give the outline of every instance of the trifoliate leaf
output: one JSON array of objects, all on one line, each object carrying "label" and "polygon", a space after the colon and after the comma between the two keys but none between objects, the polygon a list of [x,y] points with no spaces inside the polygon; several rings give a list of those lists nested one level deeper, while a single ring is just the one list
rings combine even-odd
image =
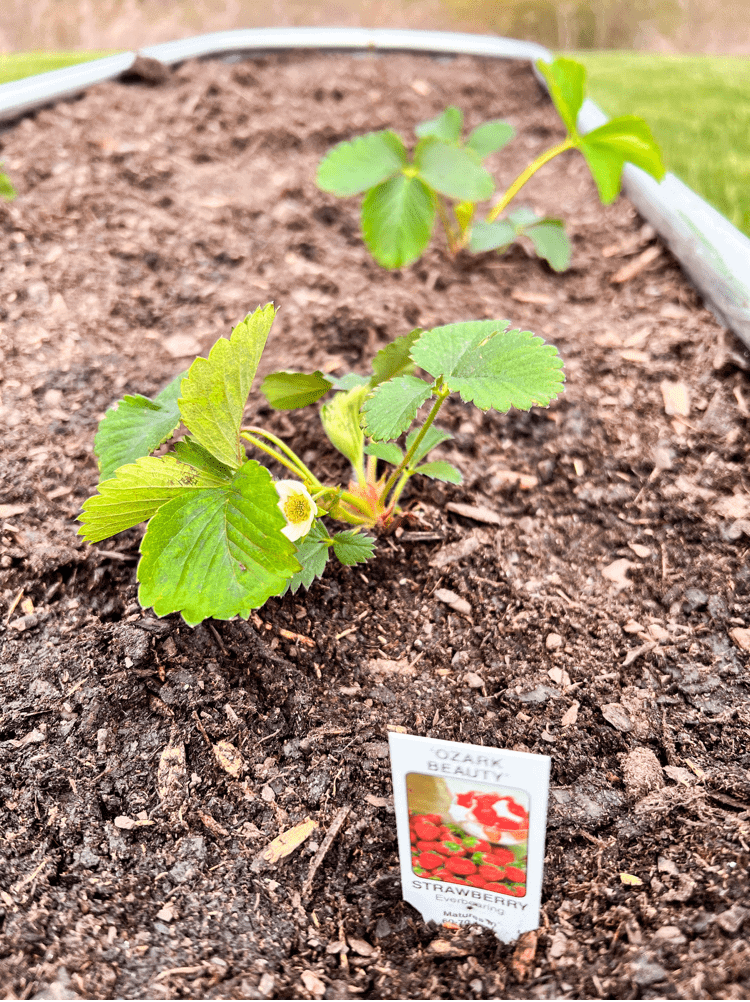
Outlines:
[{"label": "trifoliate leaf", "polygon": [[509,221],[503,220],[489,223],[482,221],[475,223],[472,228],[469,249],[474,253],[478,253],[497,249],[502,250],[507,249],[516,239],[516,231]]},{"label": "trifoliate leaf", "polygon": [[107,411],[99,425],[95,439],[94,450],[99,461],[101,481],[110,479],[119,467],[131,463],[153,451],[171,437],[181,422],[177,401],[184,372],[169,383],[153,400],[141,395],[128,395]]},{"label": "trifoliate leaf", "polygon": [[414,163],[422,179],[434,190],[449,197],[464,201],[478,202],[489,198],[494,190],[494,180],[481,164],[478,155],[468,148],[462,148],[432,137],[420,141],[415,150]]},{"label": "trifoliate leaf", "polygon": [[338,561],[347,566],[351,566],[365,562],[374,555],[375,540],[370,536],[355,530],[346,530],[333,535],[333,549]]},{"label": "trifoliate leaf", "polygon": [[138,567],[139,601],[143,607],[151,606],[159,617],[179,611],[188,625],[195,625],[208,617],[230,619],[236,616],[247,617],[252,609],[260,607],[271,596],[281,594],[291,576],[301,569],[294,555],[295,547],[281,532],[286,522],[278,507],[278,496],[269,472],[254,461],[247,461],[226,485],[181,494],[160,507],[151,520],[141,545],[142,557]]},{"label": "trifoliate leaf", "polygon": [[478,126],[471,134],[466,144],[468,148],[472,149],[482,159],[506,145],[515,135],[515,130],[510,124],[501,120],[493,120]]},{"label": "trifoliate leaf", "polygon": [[545,406],[561,392],[563,383],[562,364],[555,349],[529,331],[507,330],[507,321],[470,321],[465,323],[446,325],[423,334],[411,353],[415,362],[432,375],[442,378],[448,388],[459,392],[464,402],[474,402],[480,410],[494,409],[505,413],[511,406],[526,411],[534,404]]},{"label": "trifoliate leaf", "polygon": [[393,465],[398,466],[402,460],[404,455],[401,449],[393,442],[380,442],[368,444],[365,448],[365,454],[376,457],[376,458]]},{"label": "trifoliate leaf", "polygon": [[362,202],[361,219],[364,241],[377,262],[386,268],[398,268],[415,260],[421,255],[429,242],[434,220],[435,210],[432,196],[422,180],[400,174],[370,190]]},{"label": "trifoliate leaf", "polygon": [[296,594],[300,587],[309,588],[314,580],[322,576],[328,560],[331,538],[320,520],[316,520],[308,534],[298,547],[295,556],[301,566],[301,570],[295,573],[288,581],[286,591]]},{"label": "trifoliate leaf", "polygon": [[174,454],[178,460],[193,467],[198,471],[213,479],[216,483],[231,480],[234,471],[213,456],[197,442],[188,436],[174,445]]},{"label": "trifoliate leaf", "polygon": [[313,374],[296,373],[284,371],[270,374],[263,380],[260,389],[272,407],[276,409],[289,410],[304,407],[316,402],[332,388],[333,383],[324,376],[322,372],[316,370]]},{"label": "trifoliate leaf", "polygon": [[[162,505],[177,497],[228,482],[221,467],[211,470],[171,454],[161,457],[141,457],[135,463],[119,467],[114,477],[99,484],[99,493],[84,502],[79,534],[90,542],[97,542],[151,518]],[[183,448],[182,457],[186,456],[187,450]]]},{"label": "trifoliate leaf", "polygon": [[8,176],[0,171],[0,196],[8,200],[13,200],[16,196],[16,191]]},{"label": "trifoliate leaf", "polygon": [[584,100],[586,77],[586,72],[583,65],[573,60],[562,57],[550,63],[538,59],[536,66],[546,80],[552,101],[568,131],[574,138],[577,134],[577,117]]},{"label": "trifoliate leaf", "polygon": [[[443,442],[452,439],[453,436],[448,432],[437,427],[433,424],[427,430],[424,437],[412,457],[410,463],[412,469],[426,455],[434,448]],[[406,451],[410,450],[419,433],[419,428],[408,434],[406,438]]]},{"label": "trifoliate leaf", "polygon": [[380,184],[401,170],[407,161],[406,151],[400,137],[391,131],[385,130],[364,135],[348,142],[340,143],[332,149],[319,165],[316,180],[318,188],[342,197],[356,195]]},{"label": "trifoliate leaf", "polygon": [[422,404],[432,395],[433,386],[414,376],[405,375],[380,384],[365,401],[363,407],[366,435],[377,441],[389,441],[395,439],[410,426]]},{"label": "trifoliate leaf", "polygon": [[423,138],[432,136],[447,142],[457,142],[460,138],[463,122],[463,116],[461,110],[454,106],[449,106],[437,117],[423,122],[416,126],[415,132],[418,137]]},{"label": "trifoliate leaf", "polygon": [[454,484],[462,484],[462,475],[460,471],[449,462],[440,460],[427,463],[420,466],[415,469],[415,473],[424,475],[429,478]]},{"label": "trifoliate leaf", "polygon": [[412,373],[414,369],[414,364],[410,357],[411,348],[422,333],[422,328],[417,328],[408,334],[398,337],[384,348],[376,353],[372,361],[373,376],[369,382],[372,387],[397,376]]},{"label": "trifoliate leaf", "polygon": [[553,269],[558,272],[565,271],[570,264],[572,249],[570,241],[565,231],[563,220],[547,218],[536,224],[526,228],[524,232],[532,242],[537,255],[546,260]]},{"label": "trifoliate leaf", "polygon": [[361,427],[361,418],[360,411],[369,386],[364,385],[345,392],[338,392],[326,403],[321,406],[320,415],[324,430],[331,443],[350,461],[355,471],[361,471],[364,445],[364,434]]},{"label": "trifoliate leaf", "polygon": [[659,148],[646,122],[637,116],[622,116],[608,122],[584,136],[578,145],[587,162],[598,188],[601,201],[605,204],[612,202],[619,194],[622,170],[625,162],[632,163],[661,182],[665,172]]},{"label": "trifoliate leaf", "polygon": [[239,434],[245,405],[275,314],[273,305],[269,304],[263,308],[259,308],[233,329],[230,339],[219,339],[210,351],[208,359],[200,357],[193,362],[182,384],[179,406],[183,421],[193,436],[220,461],[233,468],[237,468],[243,463],[245,456]]}]

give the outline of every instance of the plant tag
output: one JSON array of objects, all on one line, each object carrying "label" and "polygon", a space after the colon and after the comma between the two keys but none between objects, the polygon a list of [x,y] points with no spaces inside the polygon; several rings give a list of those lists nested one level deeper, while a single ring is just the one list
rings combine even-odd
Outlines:
[{"label": "plant tag", "polygon": [[501,941],[510,942],[524,932],[538,928],[543,866],[550,765],[549,757],[391,732],[389,736],[403,896],[428,921],[457,926],[477,924],[492,929]]}]

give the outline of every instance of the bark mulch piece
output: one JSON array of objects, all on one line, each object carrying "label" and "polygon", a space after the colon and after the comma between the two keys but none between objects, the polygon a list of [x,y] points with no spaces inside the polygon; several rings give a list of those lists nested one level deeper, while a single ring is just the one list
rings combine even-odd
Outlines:
[{"label": "bark mulch piece", "polygon": [[[476,60],[306,54],[183,65],[161,83],[110,83],[18,122],[0,141],[19,199],[0,208],[0,336],[2,396],[0,805],[0,989],[10,998],[746,998],[750,992],[748,674],[750,612],[747,354],[705,311],[673,259],[625,200],[602,208],[580,157],[560,157],[538,174],[523,196],[535,209],[566,217],[574,246],[573,267],[559,276],[518,246],[507,255],[450,258],[437,237],[421,262],[391,274],[373,264],[358,236],[358,202],[324,196],[313,186],[317,162],[335,141],[389,126],[404,134],[451,102],[463,107],[469,127],[496,116],[510,120],[520,135],[492,166],[502,183],[562,135],[556,116],[526,65]],[[101,413],[124,392],[154,393],[249,310],[272,299],[281,308],[265,366],[344,371],[410,327],[503,316],[554,341],[566,360],[567,391],[548,411],[483,415],[452,401],[443,422],[456,435],[443,454],[465,472],[464,486],[422,485],[418,525],[378,542],[378,559],[363,569],[332,566],[309,592],[271,601],[247,622],[209,622],[190,630],[176,615],[159,620],[136,604],[137,529],[90,548],[76,537],[76,513],[98,480],[91,442]],[[386,739],[393,724],[417,733],[550,754],[553,778],[542,927],[519,945],[501,945],[486,930],[436,930],[401,902]],[[342,462],[316,430],[316,414],[274,415],[255,402],[251,409],[327,474],[345,476]],[[260,853],[278,834],[310,817],[319,826],[291,855],[271,864]],[[463,616],[436,597],[443,588],[469,601]],[[650,247],[646,266],[613,278]],[[339,831],[320,855],[332,823]]]}]

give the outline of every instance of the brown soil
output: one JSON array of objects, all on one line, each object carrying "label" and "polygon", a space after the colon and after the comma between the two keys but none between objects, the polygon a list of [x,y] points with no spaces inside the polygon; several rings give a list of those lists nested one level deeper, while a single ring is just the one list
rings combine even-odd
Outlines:
[{"label": "brown soil", "polygon": [[[750,947],[747,943],[750,776],[746,655],[750,614],[747,357],[700,303],[665,249],[633,278],[613,284],[612,276],[656,241],[626,201],[601,208],[582,160],[572,154],[549,165],[528,188],[527,203],[567,218],[575,249],[571,271],[558,276],[518,246],[505,256],[451,259],[438,238],[420,263],[395,274],[379,270],[360,243],[357,200],[337,201],[314,188],[315,164],[336,140],[388,125],[411,137],[413,125],[454,101],[472,125],[494,116],[510,119],[520,135],[493,166],[501,182],[562,135],[553,111],[525,65],[419,57],[291,56],[182,66],[164,84],[112,83],[24,120],[2,136],[2,154],[20,197],[0,210],[0,341],[3,383],[1,760],[0,987],[9,998],[746,998],[750,992]],[[452,402],[443,423],[456,433],[444,455],[464,469],[464,487],[423,486],[420,524],[379,543],[377,558],[362,571],[333,565],[308,593],[271,601],[249,621],[185,626],[177,615],[159,621],[136,604],[137,530],[91,548],[76,538],[76,513],[98,480],[91,442],[101,412],[124,392],[154,392],[256,304],[272,300],[281,308],[265,367],[359,368],[381,343],[411,328],[485,316],[508,317],[559,345],[569,378],[565,395],[547,411],[484,415]],[[517,948],[478,928],[455,932],[427,926],[400,897],[386,735],[394,724],[416,733],[549,754],[553,775],[542,927]],[[273,415],[256,402],[253,408],[323,472],[340,477],[344,466],[315,430],[315,414]],[[321,826],[299,849],[273,866],[258,857],[275,835],[310,816]],[[438,586],[469,599],[469,618],[435,599]],[[321,862],[315,851],[344,807],[350,810]],[[689,413],[666,413],[676,383],[688,393]],[[221,764],[210,746],[231,741],[242,761]],[[530,476],[522,489],[504,470]]]}]

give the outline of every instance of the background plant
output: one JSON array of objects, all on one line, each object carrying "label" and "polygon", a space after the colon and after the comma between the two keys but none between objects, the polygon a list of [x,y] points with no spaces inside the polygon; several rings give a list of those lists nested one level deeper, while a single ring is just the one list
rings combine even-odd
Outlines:
[{"label": "background plant", "polygon": [[[10,178],[0,169],[0,198],[4,198],[11,201],[16,195],[15,189],[11,182]],[[2,161],[0,161],[0,167],[2,167]]]},{"label": "background plant", "polygon": [[403,140],[390,130],[371,133],[336,145],[318,166],[317,183],[322,190],[344,197],[365,193],[360,216],[364,240],[377,262],[393,269],[415,261],[428,246],[436,216],[440,219],[452,254],[465,247],[472,251],[505,250],[522,235],[530,239],[537,254],[546,259],[555,270],[565,270],[572,252],[561,219],[539,217],[529,209],[519,209],[503,219],[498,219],[532,176],[552,158],[575,148],[585,157],[603,203],[612,202],[619,192],[623,165],[628,160],[658,179],[665,175],[660,152],[646,122],[634,115],[621,116],[582,137],[575,124],[585,96],[586,71],[579,62],[561,57],[550,64],[540,61],[536,64],[547,82],[551,97],[568,133],[565,139],[540,155],[508,187],[483,221],[475,222],[476,205],[494,195],[494,180],[481,163],[488,155],[501,149],[515,134],[510,124],[497,120],[479,126],[461,143],[462,112],[452,105],[439,116],[416,127],[418,141],[410,161]]},{"label": "background plant", "polygon": [[[94,543],[145,521],[149,523],[141,544],[139,602],[162,616],[177,611],[192,626],[209,616],[219,619],[247,616],[271,597],[309,584],[324,571],[331,550],[344,565],[365,562],[374,553],[374,539],[363,530],[388,531],[400,517],[399,499],[409,479],[418,474],[455,483],[461,482],[459,470],[443,460],[425,461],[428,453],[451,436],[433,424],[444,402],[454,392],[483,410],[546,406],[563,389],[562,363],[553,347],[529,331],[511,330],[507,321],[473,321],[413,332],[397,339],[374,356],[371,376],[278,372],[266,377],[261,390],[274,408],[289,410],[323,401],[319,412],[326,436],[351,464],[352,476],[348,485],[324,485],[285,442],[266,428],[243,425],[243,413],[274,317],[274,307],[260,308],[235,327],[230,338],[217,341],[206,358],[199,358],[153,399],[138,395],[127,396],[105,414],[94,441],[101,472],[98,493],[83,504],[81,536]],[[275,483],[268,469],[246,454],[247,443],[294,477]],[[173,437],[182,423],[188,432],[163,455],[152,455]],[[349,526],[334,532],[323,519],[329,517]],[[430,404],[422,423],[416,421],[421,406]]]}]

